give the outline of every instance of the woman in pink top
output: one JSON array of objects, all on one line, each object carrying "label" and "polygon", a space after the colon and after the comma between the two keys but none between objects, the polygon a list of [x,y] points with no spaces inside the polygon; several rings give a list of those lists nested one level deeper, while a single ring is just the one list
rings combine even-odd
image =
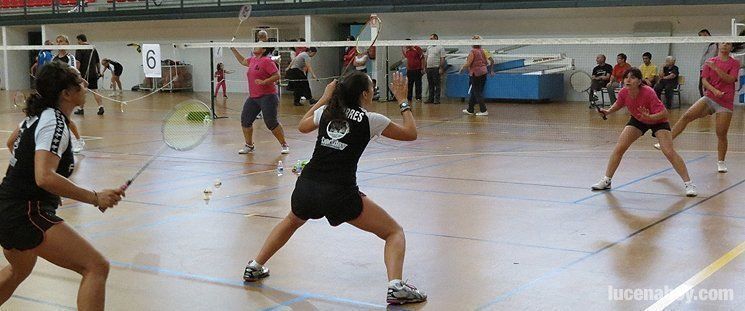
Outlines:
[{"label": "woman in pink top", "polygon": [[[470,115],[474,115],[474,108],[475,104],[479,103],[480,112],[476,112],[475,115],[480,116],[486,116],[488,114],[484,100],[484,90],[487,78],[487,72],[491,75],[493,75],[492,69],[494,64],[493,59],[482,49],[480,45],[474,45],[465,63],[461,69],[461,72],[467,69],[469,72],[471,89],[471,93],[469,99],[468,108],[463,110],[464,113]],[[480,35],[474,35],[471,39],[476,40],[481,39]]]},{"label": "woman in pink top", "polygon": [[685,191],[687,196],[697,196],[696,188],[691,181],[685,163],[679,154],[673,148],[672,138],[668,121],[668,111],[656,95],[655,91],[650,87],[642,84],[642,72],[637,68],[630,68],[624,75],[624,88],[619,92],[617,100],[610,109],[601,109],[600,114],[607,115],[626,107],[631,115],[630,119],[623,130],[608,163],[605,176],[597,183],[592,186],[591,190],[607,190],[611,188],[611,179],[618,167],[624,154],[631,144],[651,129],[653,136],[657,138],[665,155],[684,182]]},{"label": "woman in pink top", "polygon": [[245,140],[245,146],[239,152],[239,154],[246,154],[254,151],[252,136],[253,131],[252,125],[261,111],[263,115],[263,119],[267,127],[273,134],[282,146],[281,154],[285,154],[289,153],[289,147],[286,142],[281,124],[278,121],[278,110],[279,100],[277,88],[275,84],[280,78],[279,72],[276,65],[267,54],[266,48],[255,48],[253,51],[254,56],[250,58],[245,58],[234,48],[230,48],[239,63],[249,68],[246,73],[248,82],[249,96],[245,102],[241,114],[241,123]]},{"label": "woman in pink top", "polygon": [[[735,83],[738,77],[740,62],[729,55],[733,48],[733,43],[719,43],[719,55],[707,60],[702,71],[702,83],[706,91],[703,97],[691,106],[673,126],[672,135],[673,139],[680,135],[690,122],[713,114],[715,115],[716,133],[718,140],[718,172],[727,173],[725,158],[728,146],[727,135],[733,113],[735,92]],[[659,149],[659,145],[655,143],[655,148]]]}]

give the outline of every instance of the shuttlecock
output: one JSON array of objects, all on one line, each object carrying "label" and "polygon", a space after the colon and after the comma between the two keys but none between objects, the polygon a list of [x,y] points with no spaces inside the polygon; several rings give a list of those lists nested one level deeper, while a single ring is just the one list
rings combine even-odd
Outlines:
[{"label": "shuttlecock", "polygon": [[120,109],[122,113],[125,111],[125,106],[128,104],[126,103],[128,102],[124,101],[120,103]]},{"label": "shuttlecock", "polygon": [[219,188],[222,185],[221,180],[220,178],[217,178],[214,183],[215,188]]},{"label": "shuttlecock", "polygon": [[203,192],[203,193],[207,194],[211,194],[212,193],[212,189],[210,188],[205,188]]}]

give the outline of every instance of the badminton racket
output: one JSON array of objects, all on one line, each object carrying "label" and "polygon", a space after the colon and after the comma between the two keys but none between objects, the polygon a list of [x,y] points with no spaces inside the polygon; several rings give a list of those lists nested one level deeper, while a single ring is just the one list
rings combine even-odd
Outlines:
[{"label": "badminton racket", "polygon": [[[381,32],[382,22],[378,16],[373,13],[359,31],[356,37],[354,51],[355,49],[355,56],[364,52],[360,48],[360,37],[364,32],[370,28],[374,27],[378,27],[378,31],[376,32],[369,45],[365,52],[369,51],[375,44]],[[354,57],[345,67],[342,72],[341,76],[343,76],[354,62]]]},{"label": "badminton racket", "polygon": [[165,144],[121,187],[125,190],[147,169],[160,154],[168,148],[179,151],[185,151],[193,149],[200,144],[206,137],[212,124],[212,113],[208,106],[202,102],[194,99],[190,99],[182,102],[172,109],[164,119],[161,127],[162,137]]},{"label": "badminton racket", "polygon": [[[581,93],[585,93],[589,96],[592,83],[592,79],[590,75],[583,71],[575,71],[570,77],[570,82],[571,86],[576,92]],[[593,105],[599,113],[601,113],[603,119],[607,120],[606,115],[602,113],[601,109],[597,105]]]},{"label": "badminton racket", "polygon": [[245,5],[241,7],[238,18],[239,18],[239,23],[234,32],[234,34],[231,40],[232,43],[236,38],[241,25],[241,24],[249,18],[252,10],[252,6],[249,4],[250,5]]}]

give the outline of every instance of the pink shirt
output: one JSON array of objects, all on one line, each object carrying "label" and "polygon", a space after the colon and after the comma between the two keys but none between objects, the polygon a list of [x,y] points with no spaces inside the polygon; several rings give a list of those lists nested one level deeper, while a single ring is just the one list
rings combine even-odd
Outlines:
[{"label": "pink shirt", "polygon": [[477,49],[475,48],[470,51],[473,56],[472,62],[469,69],[470,76],[481,76],[485,75],[488,71],[487,69],[488,61],[483,50],[480,48]]},{"label": "pink shirt", "polygon": [[656,94],[653,88],[642,84],[635,99],[631,97],[629,89],[625,87],[620,91],[617,98],[617,102],[623,106],[625,106],[633,117],[646,124],[656,124],[668,122],[667,118],[659,120],[652,120],[642,117],[640,108],[646,107],[650,115],[656,114],[665,110],[665,107]]},{"label": "pink shirt", "polygon": [[270,77],[279,71],[275,63],[268,57],[252,57],[247,59],[249,66],[246,74],[248,82],[249,92],[249,98],[258,98],[270,94],[278,94],[277,88],[274,83],[262,85],[255,84],[256,79],[264,80]]},{"label": "pink shirt", "polygon": [[[706,90],[705,95],[723,107],[733,111],[734,106],[735,88],[735,83],[728,83],[722,80],[716,72],[707,65],[705,63],[701,76],[702,78],[706,78],[710,84],[720,91],[724,92],[723,96],[719,97],[713,94],[710,90]],[[714,57],[707,60],[714,63],[716,66],[729,75],[737,78],[739,73],[740,63],[739,61],[731,57],[727,61],[723,61],[720,57]]]}]

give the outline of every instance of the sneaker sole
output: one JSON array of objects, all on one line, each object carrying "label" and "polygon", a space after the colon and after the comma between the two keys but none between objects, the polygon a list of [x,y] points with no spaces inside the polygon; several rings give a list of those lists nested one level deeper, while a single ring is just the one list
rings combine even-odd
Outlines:
[{"label": "sneaker sole", "polygon": [[591,187],[591,190],[594,191],[600,191],[609,190],[611,189],[610,185],[609,187],[603,188],[599,188]]},{"label": "sneaker sole", "polygon": [[686,194],[687,197],[695,197],[698,195],[696,194]]},{"label": "sneaker sole", "polygon": [[261,276],[257,278],[243,278],[245,282],[256,282],[261,280],[269,276],[268,273],[267,275]]},{"label": "sneaker sole", "polygon": [[388,299],[387,298],[387,303],[389,304],[400,305],[412,303],[416,303],[425,302],[426,300],[426,298],[422,299],[418,299],[404,300],[394,299],[396,300]]}]

